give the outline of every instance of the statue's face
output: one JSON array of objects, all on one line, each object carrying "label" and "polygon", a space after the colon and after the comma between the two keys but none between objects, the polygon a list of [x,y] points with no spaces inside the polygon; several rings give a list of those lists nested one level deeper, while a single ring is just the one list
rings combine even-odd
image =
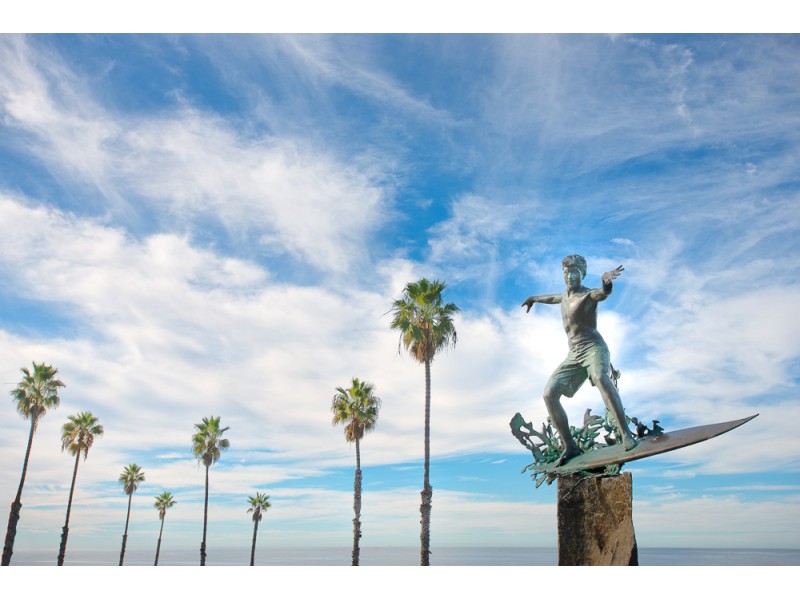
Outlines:
[{"label": "statue's face", "polygon": [[580,270],[577,266],[573,265],[572,266],[563,268],[564,280],[566,285],[569,290],[576,290],[581,286],[582,280],[582,274]]}]

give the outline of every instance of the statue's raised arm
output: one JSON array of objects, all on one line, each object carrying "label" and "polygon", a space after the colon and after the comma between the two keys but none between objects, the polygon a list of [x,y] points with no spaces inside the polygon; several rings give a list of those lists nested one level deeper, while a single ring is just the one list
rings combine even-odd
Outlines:
[{"label": "statue's raised arm", "polygon": [[602,278],[602,288],[600,289],[593,290],[591,294],[594,299],[598,301],[604,300],[612,293],[613,287],[613,280],[619,276],[624,269],[623,265],[619,265],[617,268],[611,271],[603,273]]},{"label": "statue's raised arm", "polygon": [[612,271],[606,272],[602,275],[602,279],[604,286],[610,283],[619,276],[624,269],[623,265],[619,265],[617,268]]}]

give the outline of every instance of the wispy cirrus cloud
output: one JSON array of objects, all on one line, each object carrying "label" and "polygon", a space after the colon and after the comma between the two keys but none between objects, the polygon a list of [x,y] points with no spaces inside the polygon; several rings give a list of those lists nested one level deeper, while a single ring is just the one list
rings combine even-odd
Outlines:
[{"label": "wispy cirrus cloud", "polygon": [[109,216],[130,221],[153,219],[145,214],[152,211],[163,226],[191,231],[209,224],[226,230],[233,240],[252,239],[269,255],[287,256],[325,272],[344,272],[365,261],[367,243],[384,220],[392,198],[372,179],[377,171],[350,166],[298,139],[244,137],[219,117],[190,108],[178,108],[150,116],[121,116],[99,102],[92,84],[50,54],[28,44],[26,38],[3,38],[1,45],[0,93],[6,130],[18,137],[47,169],[74,185],[94,189],[82,207],[102,213],[112,200],[118,206]]}]

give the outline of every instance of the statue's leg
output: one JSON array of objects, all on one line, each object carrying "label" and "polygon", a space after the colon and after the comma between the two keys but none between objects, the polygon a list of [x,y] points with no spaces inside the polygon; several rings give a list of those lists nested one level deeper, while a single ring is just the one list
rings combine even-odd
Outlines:
[{"label": "statue's leg", "polygon": [[599,373],[595,371],[592,374],[592,380],[595,384],[600,392],[606,407],[614,417],[619,427],[621,438],[626,450],[631,450],[637,445],[637,441],[627,425],[624,410],[618,390],[611,380],[607,372],[603,371]]},{"label": "statue's leg", "polygon": [[571,458],[580,454],[580,450],[571,435],[567,415],[560,401],[561,394],[557,384],[549,382],[544,394],[544,401],[550,417],[564,444],[565,449],[562,455],[557,462],[558,465],[563,464]]}]

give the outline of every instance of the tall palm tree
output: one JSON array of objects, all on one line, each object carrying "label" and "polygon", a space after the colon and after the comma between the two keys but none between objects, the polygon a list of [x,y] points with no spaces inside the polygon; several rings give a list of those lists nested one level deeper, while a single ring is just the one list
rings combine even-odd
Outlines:
[{"label": "tall palm tree", "polygon": [[229,448],[229,441],[221,437],[230,427],[220,428],[221,417],[212,417],[203,418],[201,423],[194,426],[197,430],[192,439],[192,448],[194,455],[205,467],[205,492],[203,534],[200,552],[201,560],[200,565],[205,567],[206,559],[206,547],[207,525],[209,480],[209,467],[218,461],[221,451]]},{"label": "tall palm tree", "polygon": [[79,461],[82,452],[85,461],[96,437],[102,436],[104,432],[103,426],[98,423],[98,419],[89,412],[82,412],[68,417],[69,421],[62,426],[62,451],[66,450],[75,457],[75,463],[67,508],[65,524],[63,528],[61,542],[58,557],[58,566],[63,566],[69,530],[69,521]]},{"label": "tall palm tree", "polygon": [[347,442],[355,442],[356,452],[356,467],[354,481],[354,538],[352,556],[352,566],[359,566],[361,527],[360,515],[361,511],[361,489],[362,475],[360,465],[360,441],[366,432],[373,430],[376,424],[381,401],[374,394],[374,385],[365,381],[361,381],[357,378],[353,378],[349,389],[338,387],[332,400],[331,409],[333,413],[333,425],[345,423],[345,437]]},{"label": "tall palm tree", "polygon": [[129,497],[125,528],[122,540],[122,544],[120,557],[119,566],[123,565],[126,546],[129,521],[131,508],[132,494],[137,490],[140,483],[145,481],[145,474],[135,462],[124,468],[118,480],[122,485],[125,492]]},{"label": "tall palm tree", "polygon": [[421,493],[421,566],[428,566],[430,551],[430,517],[433,491],[429,479],[430,445],[430,366],[437,352],[443,349],[455,346],[457,339],[453,318],[460,310],[454,303],[443,303],[442,295],[447,286],[446,282],[430,281],[423,278],[416,282],[410,282],[404,288],[402,298],[393,302],[391,328],[400,331],[400,339],[398,348],[405,347],[414,359],[425,365],[424,466],[423,489]]},{"label": "tall palm tree", "polygon": [[164,491],[160,495],[155,497],[156,501],[154,504],[155,508],[159,510],[159,516],[161,523],[155,558],[154,566],[158,566],[159,557],[165,517],[167,509],[172,507],[176,502],[171,493]]},{"label": "tall palm tree", "polygon": [[60,400],[58,394],[58,389],[66,386],[60,380],[56,379],[57,369],[43,363],[39,364],[33,362],[33,371],[22,368],[23,377],[11,394],[17,405],[17,411],[26,419],[30,419],[31,423],[21,477],[17,493],[11,507],[2,556],[2,566],[10,565],[16,533],[17,524],[20,517],[22,492],[24,486],[33,439],[39,420],[48,410],[58,408]]},{"label": "tall palm tree", "polygon": [[252,512],[253,514],[252,518],[254,523],[254,529],[251,552],[250,566],[254,566],[254,560],[256,544],[258,525],[261,520],[263,515],[271,506],[271,504],[268,500],[270,496],[257,492],[256,497],[248,497],[251,508],[248,509],[248,513]]}]

